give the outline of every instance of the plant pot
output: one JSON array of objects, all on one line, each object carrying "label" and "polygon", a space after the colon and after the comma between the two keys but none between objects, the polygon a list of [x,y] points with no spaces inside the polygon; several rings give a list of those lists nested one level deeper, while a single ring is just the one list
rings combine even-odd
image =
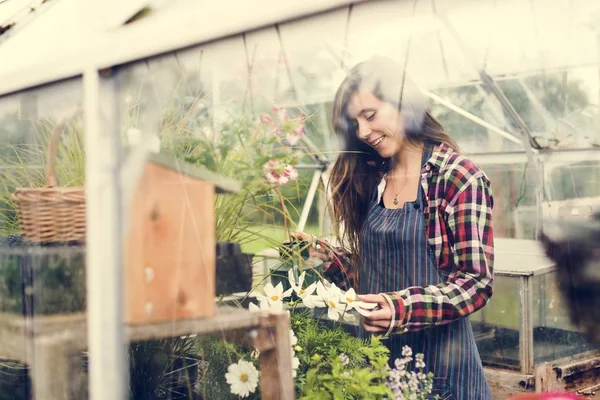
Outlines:
[{"label": "plant pot", "polygon": [[296,265],[296,280],[302,272],[306,272],[304,282],[304,286],[306,287],[313,283],[321,281],[323,278],[323,261],[317,258],[310,258],[303,261],[300,266]]},{"label": "plant pot", "polygon": [[[297,283],[302,271],[306,273],[303,285],[305,287],[322,279],[323,268],[323,264],[322,260],[315,258],[308,258],[310,259],[300,261],[300,265],[292,260],[281,261],[270,267],[270,271],[271,284],[275,286],[280,283],[282,284],[284,291],[290,289],[289,276],[289,271],[292,270]],[[297,300],[296,294],[292,294],[292,299]]]},{"label": "plant pot", "polygon": [[284,291],[285,291],[291,288],[289,281],[288,272],[294,268],[293,260],[282,260],[273,265],[269,267],[269,271],[270,279],[271,283],[274,287],[281,283]]},{"label": "plant pot", "polygon": [[252,255],[248,254],[242,253],[240,243],[230,242],[218,242],[216,248],[216,295],[225,295],[240,292],[246,292],[250,291],[252,284]]},{"label": "plant pot", "polygon": [[284,242],[280,244],[279,249],[279,255],[281,260],[297,259],[301,258],[305,260],[309,258],[309,243],[304,241],[298,240],[293,239],[292,241]]}]

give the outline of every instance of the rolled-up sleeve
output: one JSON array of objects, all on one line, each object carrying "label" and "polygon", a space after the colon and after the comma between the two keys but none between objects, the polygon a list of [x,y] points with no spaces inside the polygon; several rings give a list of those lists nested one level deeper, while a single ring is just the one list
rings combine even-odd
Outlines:
[{"label": "rolled-up sleeve", "polygon": [[483,307],[493,294],[493,238],[492,217],[493,200],[489,182],[483,173],[480,172],[471,176],[468,182],[462,185],[460,190],[446,206],[443,214],[447,228],[454,265],[445,282],[437,285],[418,287],[409,287],[399,291],[384,294],[394,311],[390,333],[401,333],[423,329],[431,326],[446,324],[460,318],[464,318]]}]

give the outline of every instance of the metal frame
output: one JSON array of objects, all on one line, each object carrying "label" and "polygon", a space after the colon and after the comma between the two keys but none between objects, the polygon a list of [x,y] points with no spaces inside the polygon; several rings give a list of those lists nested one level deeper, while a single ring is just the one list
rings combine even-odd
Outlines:
[{"label": "metal frame", "polygon": [[84,73],[85,145],[86,154],[87,244],[86,258],[87,268],[87,304],[88,336],[90,360],[90,382],[89,391],[91,400],[125,399],[127,394],[125,382],[127,364],[123,320],[123,280],[122,217],[121,213],[122,191],[120,182],[121,154],[119,135],[120,129],[116,82],[109,76],[101,76],[93,67]]},{"label": "metal frame", "polygon": [[521,306],[521,323],[519,335],[519,351],[521,363],[521,372],[524,374],[533,374],[534,360],[533,332],[532,309],[532,289],[532,276],[521,276],[519,279]]},{"label": "metal frame", "polygon": [[[298,19],[308,16],[333,11],[359,2],[359,0],[288,0],[284,2],[273,0],[262,0],[261,12],[257,13],[255,2],[236,2],[236,12],[231,14],[229,2],[202,2],[181,0],[179,4],[186,3],[185,11],[162,19],[150,16],[129,26],[123,26],[100,37],[89,37],[90,42],[79,48],[65,50],[64,54],[52,60],[43,60],[44,69],[39,67],[41,61],[17,68],[9,69],[0,68],[0,96],[45,84],[82,75],[87,66],[92,66],[96,71],[157,56],[212,41]],[[100,11],[112,8],[111,4],[119,1],[111,0],[108,5],[104,2],[92,7],[95,2],[91,1],[89,7]],[[85,23],[98,24],[96,15],[91,12],[79,17],[87,19]],[[214,15],[228,14],[218,25],[214,24]],[[107,21],[108,27],[119,19]],[[136,43],[133,47],[123,43]],[[121,5],[120,10],[130,12],[128,8],[124,10]],[[156,31],[169,34],[157,34]],[[173,2],[174,7],[179,2]]]}]

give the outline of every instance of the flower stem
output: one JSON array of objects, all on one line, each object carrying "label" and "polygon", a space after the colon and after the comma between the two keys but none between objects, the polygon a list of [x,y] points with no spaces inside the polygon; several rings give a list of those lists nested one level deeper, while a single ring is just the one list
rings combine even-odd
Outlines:
[{"label": "flower stem", "polygon": [[284,236],[286,239],[289,237],[289,233],[287,217],[285,205],[283,197],[279,188],[274,188],[273,190],[275,191],[279,199],[281,209],[283,218],[283,222]]}]

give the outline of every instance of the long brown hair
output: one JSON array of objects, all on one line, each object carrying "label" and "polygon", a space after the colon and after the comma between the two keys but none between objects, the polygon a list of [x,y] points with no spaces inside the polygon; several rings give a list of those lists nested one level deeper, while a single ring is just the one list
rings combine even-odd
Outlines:
[{"label": "long brown hair", "polygon": [[420,89],[406,75],[400,66],[390,59],[377,57],[361,63],[354,67],[338,88],[333,104],[332,119],[335,133],[342,140],[344,147],[333,167],[329,182],[332,198],[335,233],[350,251],[353,267],[357,269],[359,260],[358,254],[359,236],[367,215],[369,203],[374,190],[389,166],[389,162],[358,138],[354,121],[348,116],[348,107],[351,97],[361,89],[370,90],[376,97],[393,105],[399,110],[403,120],[405,140],[412,144],[437,145],[443,143],[458,152],[459,148],[455,140],[446,133],[441,125],[431,114],[426,106],[426,98]]}]

